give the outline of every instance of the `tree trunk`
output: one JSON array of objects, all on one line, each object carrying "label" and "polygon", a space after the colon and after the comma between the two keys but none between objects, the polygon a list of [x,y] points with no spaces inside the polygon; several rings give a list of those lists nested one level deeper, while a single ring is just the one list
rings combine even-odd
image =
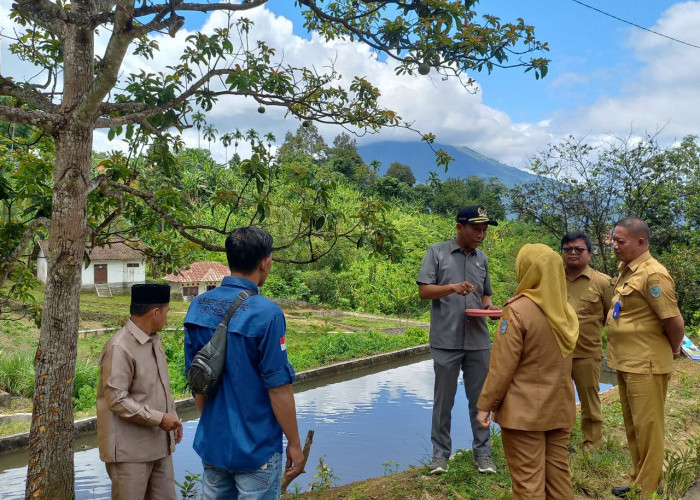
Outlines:
[{"label": "tree trunk", "polygon": [[30,453],[25,494],[26,499],[43,498],[61,500],[74,498],[73,438],[74,431],[72,398],[77,348],[80,303],[81,268],[86,242],[86,212],[93,137],[93,123],[85,118],[85,110],[80,108],[80,100],[88,89],[93,79],[94,40],[92,30],[71,27],[63,40],[64,60],[64,87],[62,107],[66,121],[54,133],[56,153],[52,210],[47,259],[48,269],[46,292],[42,312],[40,336],[35,358],[35,388],[30,436]]}]

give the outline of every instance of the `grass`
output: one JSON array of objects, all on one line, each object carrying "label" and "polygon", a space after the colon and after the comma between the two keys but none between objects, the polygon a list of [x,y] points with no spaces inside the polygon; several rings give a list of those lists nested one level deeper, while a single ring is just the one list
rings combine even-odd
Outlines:
[{"label": "grass", "polygon": [[[408,327],[399,335],[387,335],[378,329],[402,326],[402,318],[381,320],[334,312],[320,316],[295,310],[289,314],[287,344],[291,360],[297,371],[375,353],[391,351],[427,342],[427,328]],[[469,451],[463,452],[451,462],[449,472],[441,477],[429,476],[426,465],[380,478],[309,493],[295,493],[293,498],[343,499],[347,500],[378,499],[420,499],[439,500],[477,498],[492,499],[510,499],[510,481],[499,436],[493,436],[493,453],[500,472],[493,475],[478,475]],[[684,359],[678,363],[676,372],[670,383],[666,406],[667,466],[659,491],[659,498],[673,500],[700,476],[700,364]],[[591,453],[581,450],[580,424],[575,427],[572,438],[571,470],[577,499],[613,499],[609,488],[624,483],[630,466],[619,399],[614,389],[604,401],[604,443]],[[18,394],[33,388],[33,353],[39,333],[33,323],[20,322],[0,322],[0,386],[11,385]],[[122,325],[128,310],[128,296],[103,299],[91,294],[81,294],[81,325],[97,328]],[[103,345],[110,334],[96,334],[79,339],[76,386],[92,387],[95,382],[95,366]],[[184,361],[182,357],[182,330],[163,332],[162,337],[169,362],[172,389],[175,394],[184,395]],[[78,388],[75,418],[94,415],[94,394]],[[167,328],[180,328],[188,303],[172,302]],[[28,431],[27,423],[0,424],[0,435]],[[16,406],[12,411],[30,411],[31,400],[23,399],[24,408]],[[350,333],[331,333],[345,330],[344,324],[361,330]],[[497,322],[488,322],[491,331]],[[82,318],[83,312],[93,320]],[[332,472],[333,464],[326,464]]]},{"label": "grass", "polygon": [[[427,328],[406,327],[404,335],[386,334],[376,330],[386,327],[394,329],[401,326],[402,318],[387,318],[380,320],[334,311],[320,316],[295,309],[289,312],[287,343],[291,362],[297,371],[314,368],[335,362],[427,343]],[[94,415],[96,391],[99,374],[97,364],[104,345],[114,331],[128,319],[129,295],[120,295],[109,298],[101,298],[92,293],[81,293],[81,330],[113,328],[112,330],[86,333],[79,338],[74,389],[74,404],[76,411]],[[0,322],[0,388],[18,397],[32,398],[34,385],[33,356],[38,340],[39,330],[34,324],[26,321]],[[181,301],[172,301],[167,323],[161,337],[166,353],[171,381],[171,389],[174,395],[184,397],[188,395],[185,390],[183,336],[182,325],[189,303]],[[0,426],[0,435],[17,432],[16,427]],[[336,333],[347,329],[346,324],[362,330],[350,333]],[[27,399],[21,411],[31,412],[31,399]],[[43,300],[43,293],[40,289],[36,294],[37,301]]]},{"label": "grass", "polygon": [[34,375],[33,354],[29,351],[22,350],[11,352],[0,352],[0,389],[11,394],[25,398],[32,398],[34,389]]},{"label": "grass", "polygon": [[309,334],[296,334],[290,333],[287,338],[288,353],[290,361],[297,371],[309,369],[330,364],[336,362],[383,352],[388,352],[426,343],[428,339],[426,330],[414,327],[406,329],[403,335],[387,335],[376,331],[343,333]]}]

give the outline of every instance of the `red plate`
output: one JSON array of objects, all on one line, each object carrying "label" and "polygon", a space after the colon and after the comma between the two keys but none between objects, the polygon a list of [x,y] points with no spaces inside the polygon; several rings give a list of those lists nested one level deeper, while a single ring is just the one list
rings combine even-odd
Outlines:
[{"label": "red plate", "polygon": [[502,309],[465,309],[465,313],[469,316],[476,317],[500,318],[502,314]]}]

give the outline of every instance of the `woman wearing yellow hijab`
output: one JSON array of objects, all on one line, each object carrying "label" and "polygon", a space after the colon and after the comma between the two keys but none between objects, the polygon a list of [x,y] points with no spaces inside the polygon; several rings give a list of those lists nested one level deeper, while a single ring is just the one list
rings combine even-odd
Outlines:
[{"label": "woman wearing yellow hijab", "polygon": [[516,277],[518,281],[516,296],[506,302],[492,349],[489,371],[477,404],[479,410],[477,418],[482,426],[487,427],[491,424],[490,413],[494,412],[493,420],[501,426],[502,440],[507,462],[511,473],[514,499],[541,500],[573,500],[574,496],[568,464],[568,447],[570,431],[575,421],[575,397],[571,374],[572,354],[578,335],[578,322],[575,312],[568,303],[563,263],[559,254],[543,244],[527,244],[522,247],[516,259]]}]

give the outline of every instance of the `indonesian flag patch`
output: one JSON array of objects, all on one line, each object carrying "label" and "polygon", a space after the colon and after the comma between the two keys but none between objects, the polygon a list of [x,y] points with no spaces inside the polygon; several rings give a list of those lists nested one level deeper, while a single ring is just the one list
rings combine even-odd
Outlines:
[{"label": "indonesian flag patch", "polygon": [[282,351],[286,351],[286,346],[285,337],[282,337],[280,340],[280,347]]}]

